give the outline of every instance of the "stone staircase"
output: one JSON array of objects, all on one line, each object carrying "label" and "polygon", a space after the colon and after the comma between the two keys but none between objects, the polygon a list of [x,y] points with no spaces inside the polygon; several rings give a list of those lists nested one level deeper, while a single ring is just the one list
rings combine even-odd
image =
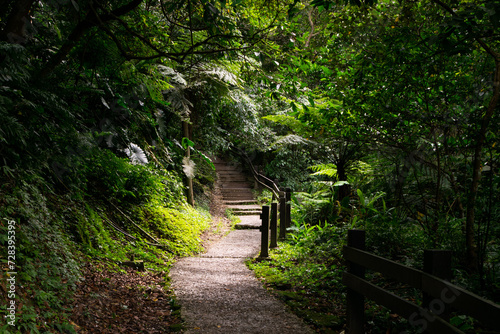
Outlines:
[{"label": "stone staircase", "polygon": [[236,228],[258,228],[260,225],[260,216],[262,209],[254,197],[251,180],[246,174],[242,172],[241,166],[227,163],[224,161],[217,158],[214,163],[220,182],[221,191],[226,208],[231,209],[233,214],[239,217],[242,222],[236,225]]}]

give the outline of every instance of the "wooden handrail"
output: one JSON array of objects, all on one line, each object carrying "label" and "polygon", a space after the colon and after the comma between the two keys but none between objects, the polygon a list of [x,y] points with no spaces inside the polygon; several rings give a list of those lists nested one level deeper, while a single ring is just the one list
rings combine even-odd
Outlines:
[{"label": "wooden handrail", "polygon": [[[451,325],[440,314],[446,315],[445,308],[458,310],[474,318],[484,325],[492,329],[500,330],[500,305],[472,293],[430,273],[432,271],[423,271],[408,267],[385,258],[370,253],[363,250],[365,237],[363,230],[349,230],[348,245],[343,248],[343,254],[348,266],[348,272],[343,273],[343,282],[348,288],[348,333],[364,333],[363,328],[364,298],[366,297],[380,304],[390,308],[395,312],[407,318],[412,322],[423,324],[431,333],[464,333]],[[384,276],[389,277],[418,289],[434,299],[429,303],[430,313],[423,308],[373,284],[365,279],[365,268],[380,273]],[[432,254],[440,253],[436,250],[427,250]],[[416,317],[421,319],[414,321]],[[424,269],[426,263],[424,258]]]},{"label": "wooden handrail", "polygon": [[[248,166],[256,182],[271,191],[273,195],[273,201],[279,201],[277,207],[279,215],[279,239],[283,241],[286,237],[287,230],[291,225],[291,190],[288,188],[283,191],[282,192],[276,183],[260,173],[256,170],[247,154],[242,150],[231,144],[231,150],[242,157]],[[273,247],[278,245],[274,242]]]},{"label": "wooden handrail", "polygon": [[[273,194],[274,199],[278,200],[280,196],[280,191],[279,187],[275,184],[276,183],[265,176],[257,172],[257,171],[253,165],[247,154],[242,150],[232,145],[231,149],[242,157],[250,168],[252,175],[257,182],[266,188],[270,190]],[[265,180],[268,184],[264,183]]]},{"label": "wooden handrail", "polygon": [[498,320],[500,316],[500,305],[494,303],[444,280],[419,270],[411,268],[365,251],[351,247],[344,247],[343,251],[344,257],[347,260],[392,278],[400,282],[408,284],[413,287],[421,290],[436,298],[443,298],[443,291],[453,291],[453,298],[446,303],[451,307],[467,313],[468,314],[491,328],[500,329],[500,324]]},{"label": "wooden handrail", "polygon": [[427,325],[427,329],[433,333],[448,334],[446,333],[457,334],[465,334],[464,332],[458,329],[431,312],[384,289],[352,274],[345,272],[343,275],[343,283],[347,286],[361,293],[367,298],[396,312],[400,315],[408,319],[411,319],[413,315],[419,315],[423,318],[428,320]]}]

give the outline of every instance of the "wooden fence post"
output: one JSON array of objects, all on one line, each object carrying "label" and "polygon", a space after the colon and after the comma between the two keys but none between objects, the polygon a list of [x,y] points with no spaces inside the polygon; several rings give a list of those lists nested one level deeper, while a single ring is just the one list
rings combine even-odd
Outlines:
[{"label": "wooden fence post", "polygon": [[270,248],[275,248],[278,246],[277,243],[277,228],[278,208],[278,203],[271,203],[271,209],[270,230]]},{"label": "wooden fence post", "polygon": [[[451,261],[452,252],[448,250],[424,250],[424,257],[423,270],[424,272],[445,280],[450,281],[452,278]],[[446,307],[446,303],[438,298],[435,298],[423,292],[423,303],[422,307],[431,310],[435,314],[448,321],[450,316],[449,311]]]},{"label": "wooden fence post", "polygon": [[285,194],[284,192],[280,192],[279,204],[280,218],[280,226],[279,239],[283,241],[286,237],[286,220],[287,222],[286,213],[286,199]]},{"label": "wooden fence post", "polygon": [[286,200],[286,228],[289,228],[291,225],[291,190],[290,188],[286,188],[286,192],[285,196]]},{"label": "wooden fence post", "polygon": [[269,213],[270,207],[268,206],[263,206],[262,209],[261,220],[262,218],[262,224],[260,228],[261,234],[261,252],[259,256],[259,258],[266,258],[270,255],[268,253],[269,243],[268,245],[269,239]]},{"label": "wooden fence post", "polygon": [[[363,295],[350,288],[347,288],[347,334],[364,334],[364,303],[365,299]],[[365,249],[365,230],[352,230],[348,230],[348,242],[346,246],[363,250]],[[365,277],[365,268],[349,261],[347,261],[347,272],[364,279]]]}]

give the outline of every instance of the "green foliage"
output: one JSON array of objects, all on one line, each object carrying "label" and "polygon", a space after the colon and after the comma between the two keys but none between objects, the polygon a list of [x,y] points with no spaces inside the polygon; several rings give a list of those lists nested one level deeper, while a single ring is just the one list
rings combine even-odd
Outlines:
[{"label": "green foliage", "polygon": [[[451,5],[446,2],[428,2],[398,3],[387,1],[350,6],[345,2],[316,2],[311,4],[319,10],[297,2],[289,12],[289,22],[280,32],[284,37],[276,40],[280,50],[271,54],[280,62],[278,74],[271,73],[278,84],[267,95],[283,104],[265,117],[277,133],[276,152],[265,170],[270,175],[286,174],[286,184],[299,184],[293,217],[298,223],[347,222],[369,229],[376,239],[373,244],[384,244],[388,250],[387,255],[396,258],[398,253],[409,263],[419,263],[419,247],[452,248],[456,257],[457,271],[461,271],[467,257],[463,247],[473,249],[474,245],[464,239],[464,223],[482,250],[479,259],[483,286],[495,286],[491,274],[497,266],[496,230],[491,219],[498,211],[493,201],[488,201],[498,192],[495,181],[497,171],[490,173],[490,166],[498,165],[497,136],[492,134],[489,142],[483,146],[480,141],[480,125],[488,121],[485,116],[496,100],[492,97],[496,86],[490,78],[497,70],[498,41],[493,36],[499,27],[495,22],[497,5],[459,1]],[[299,150],[311,157],[314,175],[305,179],[300,159],[289,154],[282,162],[283,150]],[[476,206],[472,203],[475,190],[471,185],[471,176],[478,173],[484,178],[493,176],[488,182],[480,182]],[[487,133],[498,133],[498,115],[494,112]],[[333,187],[334,181],[348,181],[349,187]],[[464,220],[471,211],[476,213],[475,222]],[[308,139],[306,145],[297,136]],[[391,245],[389,240],[402,240]],[[303,174],[293,173],[296,167]],[[469,263],[469,270],[477,265]]]},{"label": "green foliage", "polygon": [[294,147],[284,146],[275,153],[272,159],[265,165],[264,172],[272,179],[277,179],[281,187],[288,187],[295,191],[299,191],[304,189],[304,184],[311,179],[310,178],[309,174],[304,172],[314,161],[309,151],[301,149],[301,147]]},{"label": "green foliage", "polygon": [[96,249],[104,254],[105,254],[109,251],[108,247],[113,243],[109,231],[104,227],[102,218],[91,208],[86,204],[85,206],[87,213],[81,216],[76,226],[78,237],[83,247],[87,248],[86,252],[92,253],[91,252]]},{"label": "green foliage", "polygon": [[[207,208],[207,193],[214,178],[213,165],[203,151],[215,154],[228,151],[233,144],[255,153],[254,160],[272,179],[293,190],[292,260],[283,264],[300,266],[284,275],[285,284],[298,283],[301,275],[314,291],[317,277],[338,282],[325,265],[337,266],[324,255],[339,256],[331,240],[338,240],[347,224],[368,230],[370,248],[381,254],[412,264],[419,262],[422,247],[451,248],[455,253],[458,273],[465,258],[463,225],[470,227],[467,211],[477,212],[471,231],[478,247],[478,287],[492,295],[497,294],[500,257],[497,196],[499,191],[498,116],[494,95],[497,86],[491,79],[497,62],[500,5],[496,2],[454,1],[407,2],[346,0],[301,2],[206,1],[133,2],[126,8],[121,1],[109,1],[106,5],[81,1],[52,2],[30,8],[30,22],[23,22],[24,31],[16,31],[7,21],[16,14],[17,2],[0,10],[0,131],[0,213],[20,221],[20,251],[26,302],[19,330],[70,331],[61,306],[70,294],[55,277],[61,277],[70,285],[78,280],[77,250],[90,257],[120,262],[132,254],[157,266],[171,263],[173,256],[199,251],[199,233],[207,226],[207,215],[186,207],[181,179],[184,152],[189,147],[198,168],[193,182],[196,194]],[[149,162],[139,165],[124,152],[135,142]],[[168,246],[159,251],[137,226]],[[477,192],[470,179],[479,172],[482,176]],[[3,224],[0,241],[5,242]],[[126,238],[117,228],[131,235]],[[484,118],[492,110],[491,119]]]},{"label": "green foliage", "polygon": [[323,175],[327,176],[331,178],[336,178],[337,176],[337,170],[335,165],[333,164],[319,164],[321,165],[316,165],[308,167],[314,172],[312,175]]},{"label": "green foliage", "polygon": [[[8,206],[2,206],[2,217],[12,217],[18,227],[16,235],[16,263],[18,270],[16,295],[24,309],[18,309],[19,315],[16,330],[23,331],[27,329],[64,330],[71,331],[72,326],[68,324],[69,310],[66,306],[80,277],[78,261],[82,261],[84,256],[95,260],[99,259],[118,264],[132,257],[145,261],[148,268],[165,270],[173,261],[173,256],[191,254],[200,250],[200,234],[208,225],[211,215],[186,206],[177,204],[183,202],[179,183],[172,173],[166,172],[161,176],[145,166],[132,164],[105,151],[100,155],[89,155],[94,173],[89,173],[88,187],[100,185],[99,191],[112,195],[101,205],[96,205],[103,194],[94,193],[94,198],[84,202],[79,198],[71,198],[72,194],[63,195],[59,198],[43,195],[39,189],[48,187],[41,179],[34,177],[31,185],[23,181],[21,187],[11,189],[6,186],[1,190]],[[115,207],[109,210],[109,200],[124,203],[132,210],[132,216],[141,225],[155,235],[166,247],[161,249],[145,242],[144,235],[132,224],[127,224],[127,218]],[[0,225],[0,242],[4,247],[7,242],[6,220],[1,220]],[[121,219],[121,228],[136,238],[132,242],[114,228]],[[6,262],[6,254],[0,254],[0,261]],[[123,188],[135,195],[128,198],[122,194],[129,195]],[[106,166],[116,168],[112,173]],[[3,316],[6,311],[5,306],[0,312]]]},{"label": "green foliage", "polygon": [[256,199],[257,201],[263,205],[269,205],[272,203],[273,197],[273,193],[269,190],[266,188],[265,187],[262,191],[257,194]]},{"label": "green foliage", "polygon": [[[2,213],[2,217],[15,221],[16,228],[15,241],[16,254],[15,261],[17,274],[16,278],[16,302],[19,307],[16,325],[14,332],[32,330],[36,332],[40,329],[49,331],[68,323],[67,305],[80,277],[80,269],[78,263],[78,253],[65,232],[65,227],[60,218],[53,216],[46,197],[41,193],[35,184],[28,184],[24,183],[18,188],[13,189],[12,193],[6,196],[15,199],[17,203],[15,211],[9,214]],[[0,242],[3,249],[7,249],[7,221],[3,218],[0,222]],[[7,253],[1,252],[0,259],[3,265],[7,265]],[[6,303],[0,309],[2,319],[6,313]],[[2,279],[6,279],[4,271]],[[8,210],[7,206],[1,210]],[[12,326],[7,328],[12,331]]]},{"label": "green foliage", "polygon": [[201,251],[199,235],[209,226],[210,216],[207,212],[200,212],[189,206],[185,205],[177,209],[164,207],[153,204],[138,207],[134,215],[138,218],[144,228],[158,236],[159,241],[166,245],[169,252],[178,255],[189,255]]},{"label": "green foliage", "polygon": [[152,201],[158,201],[168,206],[173,206],[177,204],[182,196],[183,187],[179,179],[174,173],[164,170],[152,170],[150,167],[137,164],[132,164],[126,159],[118,157],[108,150],[96,149],[87,156],[83,162],[83,167],[81,171],[80,182],[85,182],[84,185],[87,194],[93,197],[135,204],[142,204]]},{"label": "green foliage", "polygon": [[[29,78],[29,72],[24,66],[27,61],[25,51],[21,46],[9,44],[10,43],[0,42],[0,57],[2,57],[0,81],[1,85],[0,94],[0,117],[2,120],[0,127],[0,147],[4,148],[8,145],[26,145],[26,139],[27,135],[26,130],[18,118],[23,114],[14,115],[10,111],[14,108],[28,102],[23,99],[22,91],[19,90],[21,85],[26,85]],[[10,158],[14,152],[5,152],[5,158]]]},{"label": "green foliage", "polygon": [[241,222],[241,218],[238,216],[234,215],[233,210],[231,209],[226,209],[225,211],[225,215],[231,222],[231,227],[233,227],[237,224]]},{"label": "green foliage", "polygon": [[312,325],[322,333],[327,333],[332,330],[341,328],[344,321],[343,315],[336,312],[335,317],[331,315],[331,311],[344,303],[345,289],[341,282],[341,274],[344,269],[341,259],[341,253],[342,245],[345,244],[346,229],[336,227],[332,225],[318,226],[301,226],[291,228],[291,238],[289,242],[280,243],[279,248],[271,251],[270,260],[260,262],[256,260],[248,263],[249,267],[264,281],[267,287],[272,288],[276,295],[288,304],[294,312]]},{"label": "green foliage", "polygon": [[306,192],[295,192],[292,198],[294,203],[293,210],[292,219],[296,219],[297,223],[302,224],[320,224],[323,222],[335,223],[339,218],[339,207],[337,206],[336,193],[335,189],[330,185],[326,183],[317,183],[312,185]]},{"label": "green foliage", "polygon": [[[212,3],[175,1],[166,3],[132,2],[126,7],[120,0],[98,5],[83,2],[53,2],[31,8],[29,22],[21,22],[26,31],[8,31],[10,17],[16,17],[18,6],[5,6],[0,14],[0,102],[0,151],[3,159],[0,168],[0,210],[3,217],[13,217],[23,228],[18,233],[22,272],[19,283],[25,289],[19,293],[22,318],[14,331],[75,332],[66,320],[70,311],[64,308],[79,277],[76,259],[118,263],[132,257],[145,260],[149,267],[158,269],[171,264],[175,255],[185,255],[200,251],[200,233],[208,226],[209,214],[186,206],[180,177],[185,149],[190,146],[199,172],[194,184],[206,192],[214,178],[213,165],[203,151],[217,152],[228,147],[230,140],[253,144],[263,151],[274,134],[261,124],[262,107],[254,97],[261,98],[259,88],[244,89],[242,77],[261,65],[238,52],[256,44],[286,7],[283,3],[262,7],[258,16],[255,3]],[[126,157],[132,143],[136,143],[145,164]],[[185,120],[195,135],[193,140],[181,140],[181,124]],[[1,224],[0,241],[5,244],[5,226]],[[152,239],[157,239],[165,248],[155,247]],[[21,39],[12,42],[13,34]]]}]

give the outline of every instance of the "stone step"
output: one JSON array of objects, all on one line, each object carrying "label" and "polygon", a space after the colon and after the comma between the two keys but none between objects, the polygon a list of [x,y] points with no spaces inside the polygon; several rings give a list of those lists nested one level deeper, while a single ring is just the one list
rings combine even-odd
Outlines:
[{"label": "stone step", "polygon": [[238,173],[242,173],[242,169],[238,167],[222,166],[214,166],[216,167],[216,171],[222,174],[229,174]]},{"label": "stone step", "polygon": [[256,215],[260,215],[261,213],[261,211],[254,210],[252,211],[246,211],[236,210],[232,210],[232,214],[236,216]]},{"label": "stone step", "polygon": [[243,171],[233,170],[216,170],[217,173],[221,176],[238,176],[238,175],[242,176],[246,176],[248,175],[242,172]]},{"label": "stone step", "polygon": [[237,229],[259,229],[262,223],[260,217],[260,215],[248,215],[246,216],[240,216],[241,222],[235,225],[236,230]]},{"label": "stone step", "polygon": [[244,201],[254,200],[254,198],[252,194],[226,194],[228,195],[223,195],[223,198],[224,202],[238,200],[246,200]]},{"label": "stone step", "polygon": [[235,162],[227,162],[220,160],[216,160],[218,159],[214,160],[213,161],[214,165],[219,166],[239,166],[242,164]]},{"label": "stone step", "polygon": [[[223,195],[228,194],[235,194],[239,193],[244,194],[248,194],[253,196],[253,192],[252,192],[251,188],[233,188],[230,187],[226,188],[219,188],[221,191]],[[234,189],[239,189],[237,190],[232,190]]]},{"label": "stone step", "polygon": [[252,190],[252,178],[244,173],[240,165],[227,163],[215,158],[214,163],[221,185],[220,189],[222,194],[224,203],[227,207],[227,208],[232,210],[234,215],[237,215],[248,221],[247,216],[251,220],[257,220],[258,224],[253,227],[260,226],[260,216],[262,209],[261,207],[255,199]]},{"label": "stone step", "polygon": [[229,195],[223,196],[223,198],[224,202],[228,201],[241,200],[246,200],[244,201],[252,200],[254,199],[252,195],[248,194],[244,194],[242,195]]},{"label": "stone step", "polygon": [[251,189],[252,188],[249,183],[241,182],[226,182],[221,184],[221,189],[240,188],[240,189],[243,188]]},{"label": "stone step", "polygon": [[233,201],[237,200],[240,201],[250,201],[254,200],[253,196],[248,195],[242,196],[244,195],[240,195],[238,196],[224,196],[223,198],[224,202]]},{"label": "stone step", "polygon": [[222,188],[220,189],[223,195],[224,194],[229,194],[240,193],[253,194],[251,190],[251,188],[240,188],[242,187],[236,188],[236,187],[234,188]]},{"label": "stone step", "polygon": [[259,203],[255,200],[253,199],[251,200],[232,200],[224,201],[224,204],[227,205],[246,205],[244,204],[252,205],[256,205]]},{"label": "stone step", "polygon": [[224,181],[227,180],[237,180],[241,179],[246,180],[251,180],[246,175],[242,174],[220,174],[219,172],[219,179]]},{"label": "stone step", "polygon": [[220,177],[223,178],[230,178],[239,177],[243,177],[247,178],[247,175],[243,173],[239,172],[225,172],[217,171]]},{"label": "stone step", "polygon": [[216,165],[215,164],[216,170],[217,172],[224,173],[232,173],[236,172],[240,173],[242,172],[242,168],[238,166]]},{"label": "stone step", "polygon": [[249,180],[247,177],[243,176],[232,176],[230,177],[219,177],[219,180],[222,180],[220,181],[226,183],[229,182],[248,182]]},{"label": "stone step", "polygon": [[237,188],[240,190],[232,191],[232,189],[237,189],[235,188],[226,188],[223,190],[221,190],[223,197],[232,196],[250,196],[253,200],[254,198],[253,192],[249,189],[247,188],[243,190],[241,188]]},{"label": "stone step", "polygon": [[240,224],[236,224],[235,227],[235,229],[240,230],[244,230],[249,229],[247,230],[254,229],[260,229],[260,226],[252,225]]},{"label": "stone step", "polygon": [[258,211],[262,209],[262,207],[258,205],[227,205],[226,207],[233,210],[244,211]]},{"label": "stone step", "polygon": [[234,181],[222,180],[220,183],[222,188],[223,188],[229,185],[238,184],[242,185],[243,186],[239,188],[252,188],[252,183],[248,182],[245,178],[245,180],[238,180]]}]

